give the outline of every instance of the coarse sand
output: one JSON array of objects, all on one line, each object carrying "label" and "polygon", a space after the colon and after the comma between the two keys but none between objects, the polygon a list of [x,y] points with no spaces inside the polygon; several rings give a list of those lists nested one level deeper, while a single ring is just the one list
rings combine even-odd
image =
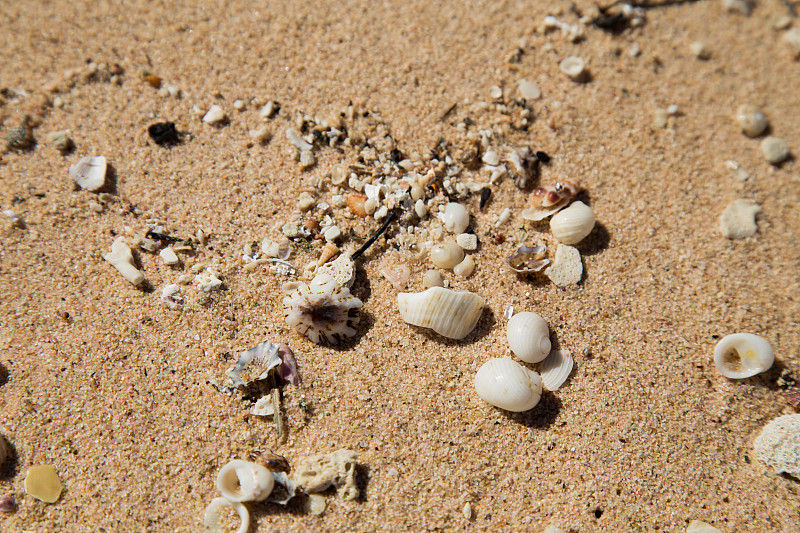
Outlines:
[{"label": "coarse sand", "polygon": [[[15,450],[0,476],[0,494],[16,498],[17,512],[0,515],[2,531],[200,532],[204,508],[218,495],[214,481],[222,465],[235,458],[263,462],[271,451],[295,464],[312,455],[350,448],[358,453],[360,498],[346,502],[330,490],[324,515],[312,516],[301,497],[285,507],[270,503],[249,504],[253,532],[350,531],[543,531],[548,525],[572,532],[682,532],[693,519],[709,523],[726,533],[800,532],[800,480],[778,474],[752,456],[753,437],[773,418],[793,412],[781,390],[800,375],[800,176],[795,158],[800,151],[800,65],[773,23],[790,12],[779,0],[760,0],[750,16],[726,12],[718,0],[678,3],[645,10],[644,24],[612,34],[587,23],[577,43],[540,26],[548,13],[573,26],[598,15],[594,1],[241,2],[97,2],[0,2],[0,119],[3,136],[27,117],[36,144],[1,154],[0,207],[22,217],[0,219],[0,362],[2,370],[0,430]],[[355,250],[381,223],[356,217],[333,199],[356,191],[328,183],[333,164],[352,165],[362,181],[373,169],[398,168],[388,154],[420,162],[420,176],[440,161],[459,166],[482,129],[492,150],[528,146],[553,158],[540,166],[540,184],[577,179],[598,220],[594,231],[578,245],[585,273],[579,285],[561,290],[543,276],[519,277],[504,262],[521,244],[546,243],[551,260],[557,245],[545,223],[522,221],[529,196],[508,177],[496,179],[486,208],[479,210],[480,189],[457,199],[468,207],[479,247],[471,253],[476,269],[466,280],[442,271],[451,288],[474,291],[488,306],[472,334],[457,342],[403,323],[397,309],[397,290],[379,272],[388,263],[405,263],[411,270],[407,291],[420,291],[429,260],[419,257],[404,223],[394,225],[360,259],[352,292],[364,301],[356,336],[338,348],[313,344],[285,324],[281,285],[293,279],[262,266],[246,269],[243,254],[258,251],[263,238],[280,239],[284,223],[324,218],[319,207],[302,214],[296,205],[302,191],[329,205],[328,213],[342,231],[341,248]],[[576,366],[568,382],[527,413],[507,414],[482,402],[473,387],[476,370],[490,358],[508,355],[504,309],[539,313],[549,324],[553,346],[573,354]],[[217,390],[239,353],[267,339],[291,345],[304,382],[282,388],[286,438],[279,440],[273,420],[250,415],[251,401]],[[147,283],[135,288],[102,258],[117,236],[143,236],[152,225],[183,239],[203,230],[209,239],[171,268],[156,254],[136,248],[135,257]],[[771,371],[743,381],[726,380],[713,366],[716,340],[735,331],[760,334],[773,344],[777,360]],[[768,134],[785,139],[794,157],[771,166],[734,120],[741,104],[759,105],[769,120]],[[305,135],[324,119],[348,130],[333,147],[317,137],[313,166],[303,171],[284,131],[293,127]],[[738,241],[723,237],[718,220],[727,205],[740,197],[760,204],[756,235]],[[110,182],[106,195],[75,189],[67,168],[89,154],[107,157]],[[34,465],[53,465],[65,489],[53,505],[36,500],[23,492],[24,474]],[[194,284],[181,286],[184,305],[173,310],[160,301],[161,288],[207,268],[218,271],[223,290],[203,294]],[[425,189],[434,211],[454,183],[488,185],[491,173],[479,164]],[[294,242],[289,260],[299,273],[320,254],[322,240]],[[589,75],[583,84],[572,81],[558,67],[566,56],[583,57]],[[179,142],[161,146],[149,139],[149,125],[174,121]],[[75,149],[63,156],[47,139],[47,133],[67,130]],[[519,79],[539,85],[541,99],[519,101]],[[216,103],[228,118],[216,126],[200,119]],[[280,105],[272,119],[258,113],[270,99]],[[429,232],[441,224],[430,214],[416,226]],[[710,59],[698,59],[690,46],[702,40]],[[747,170],[747,180],[737,179],[727,161]],[[498,228],[494,222],[506,207],[513,215]]]}]

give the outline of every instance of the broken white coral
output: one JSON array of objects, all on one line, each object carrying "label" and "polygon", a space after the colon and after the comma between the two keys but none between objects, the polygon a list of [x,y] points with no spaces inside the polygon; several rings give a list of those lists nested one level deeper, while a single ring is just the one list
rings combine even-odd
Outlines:
[{"label": "broken white coral", "polygon": [[343,449],[332,453],[315,456],[300,462],[294,469],[293,479],[301,490],[308,493],[322,492],[332,486],[336,488],[339,496],[347,500],[354,500],[358,498],[359,490],[355,481],[356,462],[357,456],[356,452],[349,450]]}]

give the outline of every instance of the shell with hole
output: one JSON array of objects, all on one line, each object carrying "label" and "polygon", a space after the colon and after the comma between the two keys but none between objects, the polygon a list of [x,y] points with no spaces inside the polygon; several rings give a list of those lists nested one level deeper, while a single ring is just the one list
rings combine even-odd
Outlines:
[{"label": "shell with hole", "polygon": [[249,513],[246,507],[240,503],[236,502],[232,502],[223,497],[219,497],[212,500],[206,509],[204,515],[203,523],[204,527],[204,533],[219,533],[230,530],[227,528],[223,529],[221,522],[222,509],[226,507],[230,507],[234,509],[238,515],[240,520],[240,526],[236,533],[247,533],[250,528],[250,522]]},{"label": "shell with hole", "polygon": [[549,337],[549,326],[543,318],[533,312],[523,312],[512,316],[507,325],[507,338],[511,349],[516,356],[527,363],[536,363],[545,359],[550,352],[551,344]]},{"label": "shell with hole", "polygon": [[473,293],[466,291],[457,292],[440,287],[432,287],[420,293],[398,293],[398,304],[401,316],[405,322],[417,326],[428,328],[445,337],[458,340],[463,339],[472,331],[481,315],[485,302],[483,298]]},{"label": "shell with hole", "polygon": [[261,465],[241,460],[232,460],[219,471],[216,481],[217,488],[226,499],[232,502],[263,501],[269,496],[274,487],[274,478],[271,472]]},{"label": "shell with hole", "polygon": [[530,410],[540,401],[542,390],[542,380],[539,374],[521,365],[509,357],[492,358],[481,366],[475,377],[475,390],[483,400],[492,405],[511,412],[521,412]]},{"label": "shell with hole", "polygon": [[757,335],[746,333],[738,333],[729,335],[720,340],[715,348],[714,360],[718,369],[723,376],[733,379],[744,379],[769,370],[774,362],[774,355],[772,347],[767,340]]}]

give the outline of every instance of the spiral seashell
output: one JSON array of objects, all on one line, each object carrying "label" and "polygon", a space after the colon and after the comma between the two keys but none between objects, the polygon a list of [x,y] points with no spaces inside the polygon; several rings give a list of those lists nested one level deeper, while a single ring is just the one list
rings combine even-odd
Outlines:
[{"label": "spiral seashell", "polygon": [[401,316],[405,322],[417,326],[428,328],[443,336],[458,340],[462,339],[468,335],[476,325],[486,301],[476,294],[466,291],[457,292],[440,287],[432,287],[422,293],[398,293],[398,304]]},{"label": "spiral seashell", "polygon": [[515,355],[525,362],[534,363],[544,360],[550,352],[551,344],[549,337],[549,328],[547,322],[537,314],[530,312],[523,312],[512,316],[507,325],[507,336],[510,348]]},{"label": "spiral seashell", "polygon": [[296,284],[290,294],[283,299],[287,323],[315,343],[327,342],[331,343],[340,341],[345,337],[355,336],[356,331],[352,326],[357,325],[360,319],[356,310],[363,305],[360,299],[352,296],[348,288],[340,285],[331,277],[326,275],[313,279],[309,285],[301,282]]},{"label": "spiral seashell", "polygon": [[221,510],[225,507],[232,507],[238,514],[240,521],[240,526],[236,533],[245,533],[249,530],[250,522],[249,513],[246,507],[240,503],[236,502],[232,502],[225,498],[214,498],[205,510],[203,522],[204,528],[204,533],[219,533],[223,531],[221,524]]},{"label": "spiral seashell", "polygon": [[720,340],[715,348],[714,360],[718,369],[723,376],[733,379],[742,379],[754,376],[771,368],[774,361],[774,355],[772,347],[767,340],[759,336],[747,333],[739,333],[729,335]]},{"label": "spiral seashell", "polygon": [[541,363],[540,370],[544,389],[550,391],[556,391],[568,378],[574,366],[574,360],[568,351],[562,350],[553,350]]},{"label": "spiral seashell", "polygon": [[571,245],[576,244],[590,234],[595,224],[595,217],[592,208],[580,201],[577,201],[564,210],[554,215],[550,223],[552,234],[560,241],[565,244]]},{"label": "spiral seashell", "polygon": [[531,409],[540,401],[542,390],[542,379],[537,373],[526,368],[508,357],[493,358],[483,364],[476,374],[475,381],[476,392],[486,402],[496,407],[514,412],[523,412]]},{"label": "spiral seashell", "polygon": [[464,260],[464,250],[454,242],[450,241],[443,243],[437,244],[431,247],[430,254],[431,261],[436,267],[446,269],[452,269]]},{"label": "spiral seashell", "polygon": [[216,482],[217,488],[226,499],[232,502],[262,501],[268,497],[274,488],[274,479],[271,472],[261,465],[241,460],[232,460],[219,471]]}]

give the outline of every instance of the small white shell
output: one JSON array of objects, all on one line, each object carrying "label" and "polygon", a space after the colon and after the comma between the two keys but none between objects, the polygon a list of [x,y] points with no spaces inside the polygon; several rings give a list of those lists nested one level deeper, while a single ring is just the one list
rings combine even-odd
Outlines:
[{"label": "small white shell", "polygon": [[466,230],[469,224],[469,213],[465,207],[461,204],[452,202],[447,204],[441,218],[444,225],[449,231],[455,234],[461,234]]},{"label": "small white shell", "polygon": [[757,137],[764,133],[768,126],[768,119],[759,107],[748,104],[741,105],[737,112],[736,119],[743,132],[750,137]]},{"label": "small white shell", "polygon": [[439,243],[432,246],[430,252],[431,261],[436,267],[446,269],[451,269],[463,261],[464,257],[464,250],[454,242],[448,241],[449,242]]},{"label": "small white shell", "polygon": [[[204,533],[218,533],[223,531],[220,522],[220,517],[222,507],[232,507],[237,513],[240,519],[240,526],[236,533],[247,533],[250,524],[249,513],[245,506],[237,502],[232,502],[224,498],[215,498],[210,503],[206,509],[204,515],[203,523],[204,527]],[[228,531],[227,527],[224,531]]]},{"label": "small white shell", "polygon": [[470,276],[473,272],[475,267],[475,263],[471,256],[467,256],[467,257],[453,268],[453,271],[455,275],[466,278]]},{"label": "small white shell", "polygon": [[92,157],[88,156],[80,159],[76,164],[69,167],[69,175],[75,182],[79,186],[83,189],[94,192],[100,189],[105,185],[107,168],[106,158],[102,156]]},{"label": "small white shell", "polygon": [[489,359],[478,371],[475,378],[475,387],[478,394],[483,400],[492,405],[508,411],[519,412],[530,410],[539,402],[542,391],[542,379],[537,373],[526,368],[508,357]]},{"label": "small white shell", "polygon": [[219,491],[226,499],[232,502],[262,501],[268,497],[274,488],[274,478],[270,471],[261,465],[241,460],[233,460],[223,466],[218,474],[216,484]]},{"label": "small white shell", "polygon": [[556,238],[563,243],[571,245],[576,244],[590,234],[595,224],[595,217],[592,208],[580,201],[576,201],[567,208],[553,216],[550,223],[551,231]]},{"label": "small white shell", "polygon": [[750,377],[770,369],[774,361],[773,348],[767,340],[759,336],[747,333],[738,333],[729,335],[720,340],[715,348],[714,360],[718,369],[723,376],[733,379],[742,379]]},{"label": "small white shell", "polygon": [[523,312],[512,316],[507,325],[507,336],[510,348],[515,355],[525,362],[532,363],[540,362],[550,354],[551,344],[549,337],[549,328],[547,322],[537,314],[530,312]]},{"label": "small white shell", "polygon": [[579,82],[585,80],[585,62],[581,57],[575,56],[569,56],[560,62],[560,67],[561,71],[574,81]]},{"label": "small white shell", "polygon": [[486,301],[476,294],[466,291],[457,292],[440,287],[433,287],[421,293],[398,293],[398,305],[401,316],[405,322],[417,326],[429,328],[443,336],[459,340],[467,336],[476,325]]},{"label": "small white shell", "polygon": [[440,272],[433,270],[427,270],[423,276],[422,282],[423,286],[427,288],[434,287],[442,287],[444,282],[443,277]]},{"label": "small white shell", "polygon": [[565,350],[553,350],[542,362],[540,368],[543,386],[547,391],[556,391],[567,379],[572,371],[574,365],[574,361],[570,353]]},{"label": "small white shell", "polygon": [[209,109],[202,119],[203,122],[211,124],[217,124],[222,122],[226,120],[226,115],[224,111],[221,106],[214,104]]}]

